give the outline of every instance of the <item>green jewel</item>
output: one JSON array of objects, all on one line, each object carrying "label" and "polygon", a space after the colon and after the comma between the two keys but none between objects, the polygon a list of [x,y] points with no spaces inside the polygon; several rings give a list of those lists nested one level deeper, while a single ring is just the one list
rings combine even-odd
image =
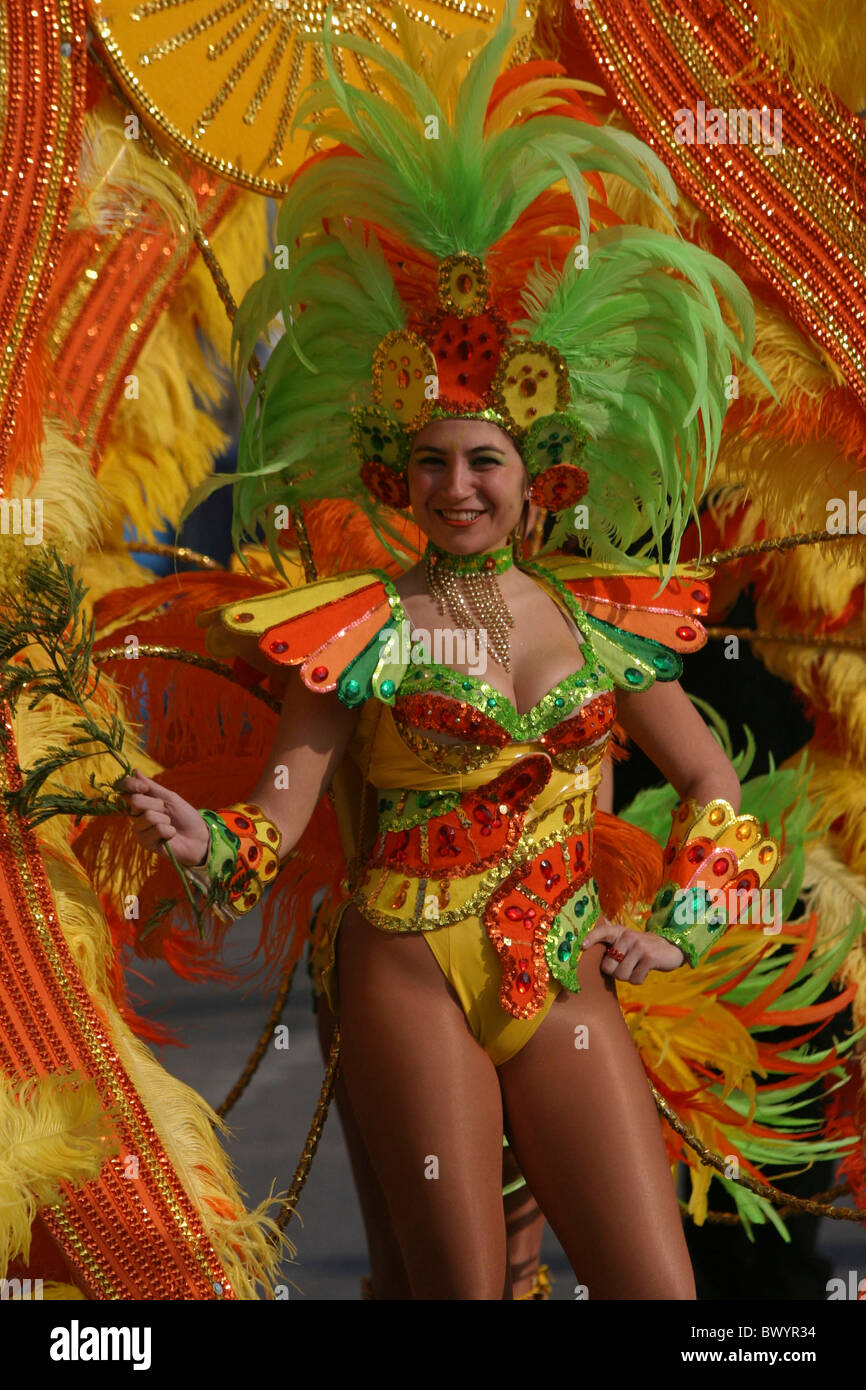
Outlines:
[{"label": "green jewel", "polygon": [[557,954],[560,961],[565,962],[570,958],[572,951],[572,945],[564,941],[558,948]]},{"label": "green jewel", "polygon": [[458,555],[440,548],[428,540],[424,555],[425,563],[435,566],[441,566],[450,572],[460,575],[483,572],[501,574],[512,567],[514,563],[513,549],[509,546],[491,552],[468,555]]},{"label": "green jewel", "polygon": [[627,667],[624,672],[625,678],[630,684],[635,685],[641,684],[644,678],[642,672],[638,669],[634,667]]},{"label": "green jewel", "polygon": [[[395,688],[394,681],[387,679],[383,681],[382,680],[380,688],[382,694],[386,699],[391,697],[394,693]],[[355,682],[350,682],[349,685],[353,684]]]},{"label": "green jewel", "polygon": [[554,701],[554,705],[558,708],[562,708],[564,704],[564,700],[561,696],[557,696]]},{"label": "green jewel", "polygon": [[464,680],[462,683],[462,688],[465,690],[471,690],[472,686],[472,682],[468,680]]},{"label": "green jewel", "polygon": [[360,688],[359,682],[356,679],[352,678],[346,682],[346,693],[353,696],[359,692]]},{"label": "green jewel", "polygon": [[494,708],[497,702],[495,698],[491,697],[487,701],[488,708]]}]

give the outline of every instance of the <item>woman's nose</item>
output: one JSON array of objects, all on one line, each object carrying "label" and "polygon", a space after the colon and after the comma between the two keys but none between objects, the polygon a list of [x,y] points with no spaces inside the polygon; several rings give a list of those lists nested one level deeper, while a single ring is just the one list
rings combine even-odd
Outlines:
[{"label": "woman's nose", "polygon": [[474,479],[469,461],[458,456],[449,460],[446,465],[442,475],[438,491],[447,497],[456,500],[464,499],[474,491]]}]

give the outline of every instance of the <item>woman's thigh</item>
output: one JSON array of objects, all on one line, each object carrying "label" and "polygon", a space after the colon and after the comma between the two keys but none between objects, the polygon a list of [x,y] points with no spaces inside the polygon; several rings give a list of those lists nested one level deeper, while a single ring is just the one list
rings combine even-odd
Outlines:
[{"label": "woman's thigh", "polygon": [[392,936],[370,926],[353,908],[342,919],[337,948],[343,1074],[352,1110],[383,1190],[415,1298],[500,1299],[507,1294],[507,1267],[501,1185],[502,1159],[502,1106],[496,1069],[468,1029],[463,1011],[425,942],[415,934]]},{"label": "woman's thigh", "polygon": [[599,1299],[694,1299],[694,1282],[676,1197],[656,1109],[643,1067],[616,998],[615,986],[599,971],[605,948],[602,942],[584,952],[579,968],[580,992],[561,991],[545,1019],[523,1050],[499,1068],[507,1131],[520,1167],[568,1256],[585,1297]]}]

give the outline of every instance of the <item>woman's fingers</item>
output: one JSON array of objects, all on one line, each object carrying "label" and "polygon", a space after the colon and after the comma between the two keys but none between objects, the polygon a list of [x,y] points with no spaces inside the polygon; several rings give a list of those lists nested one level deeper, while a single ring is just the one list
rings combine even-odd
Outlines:
[{"label": "woman's fingers", "polygon": [[629,982],[636,985],[642,985],[646,980],[652,966],[645,959],[638,962],[633,971]]},{"label": "woman's fingers", "polygon": [[615,944],[626,929],[603,918],[588,932],[581,945],[581,949],[585,949],[599,942]]},{"label": "woman's fingers", "polygon": [[642,982],[637,978],[645,964],[645,954],[640,940],[632,943],[621,961],[615,961],[614,977],[623,982],[629,982],[635,984]]}]

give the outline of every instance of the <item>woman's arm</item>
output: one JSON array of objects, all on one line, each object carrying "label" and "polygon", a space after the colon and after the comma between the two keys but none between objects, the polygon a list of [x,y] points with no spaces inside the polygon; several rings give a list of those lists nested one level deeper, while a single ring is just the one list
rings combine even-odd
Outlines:
[{"label": "woman's arm", "polygon": [[[656,683],[647,692],[617,692],[617,720],[685,801],[692,798],[701,806],[719,797],[729,802],[736,813],[740,805],[740,785],[735,769],[678,682]],[[640,933],[604,919],[587,934],[582,949],[604,942],[608,948],[600,967],[603,973],[634,984],[643,984],[651,969],[666,971],[678,968],[687,957],[682,947],[652,930]]]},{"label": "woman's arm", "polygon": [[[310,692],[294,671],[290,673],[273,744],[256,786],[244,801],[257,805],[281,833],[280,858],[285,858],[300,838],[346,749],[359,714],[343,706],[335,695]],[[211,840],[207,824],[193,805],[152,779],[136,773],[119,781],[116,788],[128,801],[137,838],[145,848],[165,854],[163,841],[170,842],[180,865],[190,868],[204,864]],[[223,807],[239,804],[236,790],[225,787]]]},{"label": "woman's arm", "polygon": [[359,717],[359,711],[346,708],[334,693],[322,694],[309,691],[296,672],[290,672],[273,745],[258,782],[247,800],[260,807],[281,833],[280,857],[284,858],[300,839],[321,797],[343,757]]},{"label": "woman's arm", "polygon": [[684,801],[692,797],[700,806],[715,798],[725,798],[738,813],[740,805],[740,785],[736,771],[709,728],[676,680],[669,683],[657,682],[644,693],[617,691],[617,718],[627,732],[648,756]]}]

